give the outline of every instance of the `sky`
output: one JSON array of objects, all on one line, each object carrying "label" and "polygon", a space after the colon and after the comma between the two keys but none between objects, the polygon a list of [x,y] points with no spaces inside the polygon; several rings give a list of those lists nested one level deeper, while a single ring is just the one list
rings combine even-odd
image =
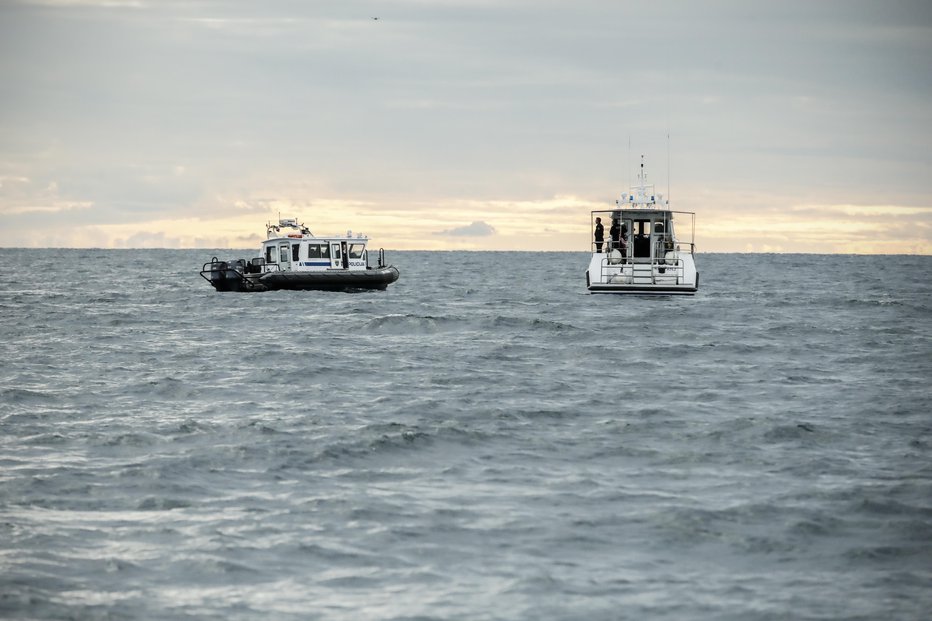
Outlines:
[{"label": "sky", "polygon": [[632,185],[643,154],[648,178],[676,210],[695,212],[698,252],[779,252],[932,254],[932,2],[917,0],[652,1],[584,0],[1,0],[0,5],[0,247],[197,248],[257,249],[268,221],[295,216],[317,234],[366,233],[376,247],[400,250],[533,250],[588,251],[591,210],[607,209]]}]

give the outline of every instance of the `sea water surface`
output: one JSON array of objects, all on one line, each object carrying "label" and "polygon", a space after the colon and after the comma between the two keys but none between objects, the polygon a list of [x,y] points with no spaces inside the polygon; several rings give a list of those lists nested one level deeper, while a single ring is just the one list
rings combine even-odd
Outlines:
[{"label": "sea water surface", "polygon": [[434,619],[479,620],[506,619],[926,619],[932,607],[932,257],[699,254],[702,289],[695,298],[587,295],[583,253],[473,252],[388,252],[402,277],[386,291],[348,294],[319,292],[216,293],[197,273],[205,260],[251,253],[207,250],[5,250],[0,288],[2,367],[0,374],[0,617],[8,619]]}]

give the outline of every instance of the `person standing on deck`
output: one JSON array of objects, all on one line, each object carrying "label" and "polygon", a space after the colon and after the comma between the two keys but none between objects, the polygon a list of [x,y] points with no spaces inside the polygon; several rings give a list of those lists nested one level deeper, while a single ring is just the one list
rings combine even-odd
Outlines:
[{"label": "person standing on deck", "polygon": [[601,222],[601,218],[597,216],[596,220],[594,235],[596,250],[597,253],[601,253],[603,244],[604,236],[604,228]]},{"label": "person standing on deck", "polygon": [[620,229],[619,220],[614,218],[613,217],[612,225],[610,229],[610,234],[612,242],[610,246],[610,250],[619,248]]}]

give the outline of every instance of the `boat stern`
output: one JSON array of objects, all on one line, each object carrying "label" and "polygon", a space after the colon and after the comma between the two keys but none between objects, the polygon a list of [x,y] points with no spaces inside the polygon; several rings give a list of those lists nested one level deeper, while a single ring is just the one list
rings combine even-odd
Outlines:
[{"label": "boat stern", "polygon": [[655,294],[670,295],[694,295],[698,289],[698,274],[696,270],[694,258],[691,253],[668,252],[663,258],[642,260],[630,258],[616,250],[608,253],[594,253],[586,273],[587,289],[592,293],[627,293],[643,295]]}]

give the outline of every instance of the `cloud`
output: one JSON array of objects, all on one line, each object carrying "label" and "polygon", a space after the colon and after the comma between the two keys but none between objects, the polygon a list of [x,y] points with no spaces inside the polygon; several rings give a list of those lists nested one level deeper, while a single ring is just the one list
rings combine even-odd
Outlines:
[{"label": "cloud", "polygon": [[470,224],[435,233],[437,235],[475,237],[490,236],[495,234],[495,228],[483,221],[475,221]]},{"label": "cloud", "polygon": [[791,211],[798,213],[821,213],[832,212],[846,216],[880,217],[885,218],[908,216],[927,216],[932,215],[932,207],[918,206],[884,205],[810,205],[798,205],[791,207]]},{"label": "cloud", "polygon": [[68,212],[87,212],[95,207],[94,201],[62,196],[57,181],[52,181],[45,184],[35,182],[26,176],[0,175],[0,218],[15,216],[20,217],[35,216],[36,222],[40,222],[48,214],[55,214],[62,215]]},{"label": "cloud", "polygon": [[39,6],[60,7],[91,7],[114,8],[144,8],[144,3],[139,0],[25,0],[24,4],[30,4]]},{"label": "cloud", "polygon": [[95,204],[90,201],[55,201],[51,203],[39,205],[16,205],[7,207],[0,204],[0,215],[20,215],[27,214],[58,213],[70,211],[91,209]]}]

